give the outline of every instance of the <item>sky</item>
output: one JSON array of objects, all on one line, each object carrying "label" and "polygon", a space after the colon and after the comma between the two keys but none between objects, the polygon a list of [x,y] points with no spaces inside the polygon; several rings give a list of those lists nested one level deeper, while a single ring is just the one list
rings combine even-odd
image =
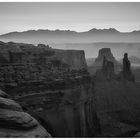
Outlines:
[{"label": "sky", "polygon": [[89,30],[93,28],[101,29],[106,28],[114,28],[122,32],[129,32],[135,30],[140,30],[140,2],[138,3],[125,3],[118,3],[120,2],[114,3],[106,3],[108,2],[103,3],[103,2],[99,3],[95,2],[87,3],[82,3],[78,2],[78,3],[71,2],[67,3],[57,2],[35,3],[31,2],[31,3],[12,2],[8,2],[4,3],[0,2],[0,34],[2,34],[15,31],[23,31],[30,30],[45,29],[56,30],[54,29],[67,30],[72,30],[80,32]]}]

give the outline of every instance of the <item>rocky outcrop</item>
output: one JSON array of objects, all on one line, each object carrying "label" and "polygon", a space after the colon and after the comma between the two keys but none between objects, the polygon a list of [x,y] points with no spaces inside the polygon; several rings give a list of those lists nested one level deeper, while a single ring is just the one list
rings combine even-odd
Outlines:
[{"label": "rocky outcrop", "polygon": [[48,45],[38,44],[38,46],[35,46],[31,44],[16,43],[10,42],[6,43],[2,42],[0,42],[0,88],[7,91],[8,88],[14,87],[20,84],[25,84],[34,82],[48,82],[60,79],[64,79],[68,76],[73,75],[75,70],[75,73],[82,73],[79,71],[87,71],[87,70],[84,51],[76,50],[57,50],[50,47]]},{"label": "rocky outcrop", "polygon": [[19,104],[12,100],[13,99],[7,98],[8,96],[5,92],[1,91],[0,92],[0,137],[51,137],[51,135],[39,124],[37,120],[36,120],[27,113],[24,112]]},{"label": "rocky outcrop", "polygon": [[[95,109],[91,106],[93,101],[88,102],[88,101],[92,95],[90,78],[86,68],[86,64],[84,51],[74,50],[56,50],[42,44],[36,46],[29,44],[22,44],[10,42],[11,43],[1,43],[0,49],[3,50],[4,49],[6,55],[1,54],[1,56],[7,60],[1,63],[0,64],[0,85],[2,89],[8,93],[11,97],[17,101],[22,105],[23,109],[33,116],[50,132],[52,136],[59,137],[75,137],[73,136],[79,137],[92,135],[96,135],[92,130],[94,128],[94,124],[90,124],[90,120],[94,117],[96,113],[91,112]],[[11,113],[11,118],[18,118],[12,120],[10,124],[15,124],[13,130],[18,128],[24,131],[37,128],[37,123],[34,119],[32,120],[27,113],[23,113],[23,111],[17,110],[16,110],[2,112],[4,115],[8,114],[8,117]],[[17,104],[15,104],[11,101],[9,101],[8,109],[14,108],[19,109]],[[26,120],[22,120],[22,115]],[[7,49],[4,48],[7,44]],[[86,114],[90,114],[87,117]],[[87,131],[89,128],[90,132]],[[10,118],[6,118],[7,120]]]},{"label": "rocky outcrop", "polygon": [[40,65],[47,65],[50,61],[51,60],[57,59],[68,65],[72,69],[86,69],[86,63],[84,51],[80,50],[61,50],[53,49],[47,45],[42,44],[38,44],[38,46],[35,46],[31,44],[27,44],[10,42],[6,43],[2,42],[0,42],[0,65],[3,64],[12,63],[28,64],[26,63],[31,64],[29,63]]},{"label": "rocky outcrop", "polygon": [[121,73],[117,74],[114,73],[114,67],[113,62],[108,61],[104,56],[104,58],[102,68],[99,70],[97,70],[94,81],[95,82],[94,89],[95,100],[97,117],[100,120],[101,136],[106,137],[132,137],[134,136],[138,138],[139,134],[135,134],[140,131],[140,126],[138,125],[139,119],[138,120],[140,114],[138,110],[139,110],[140,105],[139,103],[140,95],[139,93],[140,89],[138,85],[136,83],[132,82],[133,80],[133,75],[131,71],[130,63],[127,57],[127,54],[124,54],[123,64],[123,68]]},{"label": "rocky outcrop", "polygon": [[99,136],[99,122],[97,118],[94,104],[94,100],[93,95],[94,97],[93,86],[94,82],[91,82],[91,77],[83,78],[83,76],[77,76],[77,77],[69,79],[66,80],[63,84],[63,86],[59,86],[59,89],[53,88],[53,89],[43,91],[39,93],[35,92],[31,94],[25,95],[27,96],[16,97],[16,100],[23,106],[25,110],[37,118],[44,127],[50,132],[53,137],[82,137]]},{"label": "rocky outcrop", "polygon": [[104,57],[109,61],[113,62],[114,66],[114,70],[116,74],[119,70],[120,72],[121,66],[117,61],[111,52],[111,49],[109,48],[103,48],[99,50],[99,52],[98,56],[95,60],[93,64],[94,69],[101,69],[104,58]]},{"label": "rocky outcrop", "polygon": [[130,81],[135,81],[135,78],[131,71],[131,64],[129,60],[128,59],[128,54],[126,53],[124,54],[123,63],[123,69],[122,74],[123,72],[123,78]]},{"label": "rocky outcrop", "polygon": [[103,61],[103,65],[102,68],[104,75],[108,78],[106,79],[110,79],[113,78],[114,74],[114,63],[113,62],[108,60],[104,57]]},{"label": "rocky outcrop", "polygon": [[[6,59],[9,63],[2,63],[0,67],[0,84],[10,96],[20,103],[24,110],[15,102],[9,98],[4,92],[0,92],[1,97],[0,98],[0,136],[5,137],[44,137],[50,135],[45,131],[47,130],[55,137],[109,137],[130,136],[134,136],[136,132],[140,132],[140,128],[138,122],[140,122],[139,117],[139,110],[140,106],[139,101],[140,98],[139,89],[134,82],[117,80],[114,77],[115,63],[108,59],[107,54],[111,50],[104,51],[99,53],[99,57],[101,61],[101,69],[92,80],[86,69],[86,65],[83,51],[63,50],[59,50],[53,49],[48,46],[47,47],[41,44],[36,47],[32,45],[18,44],[17,49],[18,53],[24,52],[23,55],[26,55],[29,61],[22,59],[26,56],[17,59],[15,54],[11,52],[6,54],[10,54]],[[111,53],[108,58],[114,59]],[[32,117],[29,114],[35,117],[39,122],[39,123]],[[15,43],[9,43],[14,47]],[[45,49],[46,54],[43,53]],[[6,86],[2,86],[3,83]],[[27,112],[26,114],[23,110]]]},{"label": "rocky outcrop", "polygon": [[75,70],[84,69],[86,70],[87,68],[86,60],[85,58],[85,54],[83,50],[55,50],[56,54],[55,53],[56,57],[57,58],[62,61],[62,62],[67,64],[69,65],[71,69],[77,69]]},{"label": "rocky outcrop", "polygon": [[96,80],[103,81],[109,80],[113,80],[115,76],[114,67],[114,63],[106,59],[106,57],[104,57],[101,69],[96,70],[96,76],[95,74]]},{"label": "rocky outcrop", "polygon": [[108,60],[114,63],[114,65],[117,65],[118,64],[117,61],[111,52],[111,49],[109,48],[103,48],[99,50],[99,53],[97,58],[95,59],[94,66],[98,66],[101,67],[102,65],[102,64],[104,57]]}]

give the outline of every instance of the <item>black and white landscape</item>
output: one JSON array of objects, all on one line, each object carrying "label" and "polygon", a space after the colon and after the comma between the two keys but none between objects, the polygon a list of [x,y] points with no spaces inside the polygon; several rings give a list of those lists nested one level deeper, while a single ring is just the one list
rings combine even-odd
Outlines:
[{"label": "black and white landscape", "polygon": [[16,2],[12,3],[4,3],[0,2],[0,91],[0,137],[8,137],[12,138],[19,137],[33,138],[58,137],[87,137],[91,138],[98,137],[140,137],[140,15],[140,3],[94,3],[96,2],[88,3],[71,2],[67,3],[62,2],[46,3],[40,2],[20,3]]}]

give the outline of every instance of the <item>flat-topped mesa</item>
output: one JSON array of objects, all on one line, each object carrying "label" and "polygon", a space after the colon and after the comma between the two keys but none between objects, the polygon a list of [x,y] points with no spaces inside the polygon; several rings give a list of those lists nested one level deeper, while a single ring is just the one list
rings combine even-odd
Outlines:
[{"label": "flat-topped mesa", "polygon": [[97,66],[101,67],[102,65],[102,64],[104,57],[108,60],[113,62],[115,66],[117,64],[118,64],[115,58],[111,52],[111,49],[109,48],[103,48],[99,50],[99,52],[98,56],[95,60],[95,61],[94,65]]},{"label": "flat-topped mesa", "polygon": [[74,69],[76,70],[83,69],[87,70],[87,66],[85,56],[85,54],[83,50],[55,50],[56,59],[57,58],[60,60],[64,63],[68,64],[70,67],[70,69]]},{"label": "flat-topped mesa", "polygon": [[112,53],[110,48],[103,48],[99,50],[98,56],[95,60],[93,64],[94,69],[97,70],[102,68],[102,64],[104,57],[109,61],[113,62],[114,66],[114,70],[116,74],[117,73],[121,71],[122,67],[122,66],[115,58]]},{"label": "flat-topped mesa", "polygon": [[3,90],[3,84],[8,84],[13,85],[13,83],[17,84],[31,82],[39,82],[39,81],[43,82],[47,82],[54,81],[59,79],[63,80],[69,77],[69,78],[73,76],[74,79],[77,76],[83,76],[88,75],[87,68],[84,51],[80,50],[62,50],[54,49],[48,46],[41,44],[40,43],[37,47],[31,44],[15,43],[11,42],[6,43],[0,42],[0,84],[1,82],[0,86]]},{"label": "flat-topped mesa", "polygon": [[58,59],[64,63],[68,64],[71,70],[72,69],[78,69],[76,70],[83,69],[87,69],[85,57],[85,54],[83,50],[60,50],[51,48],[49,45],[39,44],[37,45],[39,46],[35,46],[31,44],[18,43],[10,42],[6,43],[2,42],[0,42],[0,63],[4,64],[7,63],[23,63],[21,64],[30,63],[36,63],[39,65],[43,64],[44,65],[50,61],[50,59]]}]

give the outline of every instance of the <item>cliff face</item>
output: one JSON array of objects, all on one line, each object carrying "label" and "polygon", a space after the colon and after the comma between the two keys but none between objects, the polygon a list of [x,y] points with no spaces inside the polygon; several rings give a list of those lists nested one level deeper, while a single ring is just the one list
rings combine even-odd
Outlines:
[{"label": "cliff face", "polygon": [[[0,99],[1,110],[0,115],[0,128],[6,126],[10,135],[7,136],[13,137],[13,129],[19,134],[24,128],[25,130],[32,128],[33,133],[25,135],[25,132],[19,135],[25,137],[35,136],[34,127],[40,124],[29,115],[22,110],[26,111],[37,119],[48,132],[54,137],[102,137],[133,136],[136,132],[140,131],[139,122],[139,110],[140,106],[139,101],[140,98],[138,86],[133,82],[129,82],[127,78],[126,81],[116,80],[114,77],[114,64],[111,60],[115,60],[112,55],[110,49],[101,50],[97,59],[96,62],[101,62],[101,68],[102,68],[96,76],[91,78],[86,69],[86,65],[83,51],[63,50],[56,50],[42,44],[36,46],[28,44],[24,44],[6,43],[0,42],[1,46],[0,47],[3,53],[0,56],[6,59],[1,59],[0,68],[0,86],[16,101],[20,103],[24,110],[17,104],[6,97],[5,93],[0,93],[1,98]],[[44,130],[40,135],[40,127],[38,130],[38,137],[44,137]],[[14,119],[10,120],[9,115],[13,115]],[[1,135],[6,137],[5,132],[3,135],[3,129]],[[129,66],[128,63],[126,71],[128,71]],[[4,109],[8,107],[8,112]],[[103,60],[104,56],[108,59]],[[5,123],[10,124],[11,125],[4,125]],[[14,118],[20,118],[17,120]],[[17,130],[18,128],[22,130]]]},{"label": "cliff face", "polygon": [[37,118],[41,123],[50,133],[53,137],[80,137],[99,136],[100,131],[98,121],[95,110],[94,101],[93,83],[91,81],[88,77],[84,79],[79,77],[79,78],[67,81],[65,86],[63,86],[60,90],[56,89],[49,91],[41,91],[43,92],[37,94],[37,93],[28,94],[25,96],[18,97],[15,99],[19,101],[24,108],[26,110],[31,114]]},{"label": "cliff face", "polygon": [[6,43],[2,42],[0,42],[0,62],[1,64],[10,63],[23,63],[21,64],[30,63],[35,63],[39,65],[43,64],[45,65],[49,61],[53,59],[57,59],[61,61],[63,62],[61,63],[66,63],[72,69],[86,69],[86,63],[84,51],[76,50],[58,50],[50,48],[48,45],[38,44],[38,46],[35,46],[31,44],[16,43],[10,42]]},{"label": "cliff face", "polygon": [[87,69],[86,61],[85,58],[85,54],[83,50],[55,50],[56,54],[55,54],[58,59],[67,64],[70,65],[71,70],[72,69],[77,69],[75,70],[82,69]]},{"label": "cliff face", "polygon": [[83,51],[65,50],[56,50],[41,44],[37,46],[34,46],[30,44],[26,44],[6,43],[1,42],[0,49],[6,53],[1,53],[1,57],[5,58],[8,61],[2,61],[0,64],[0,84],[1,88],[9,94],[17,101],[20,102],[24,110],[31,114],[50,132],[52,136],[71,137],[75,137],[90,136],[97,135],[94,123],[91,124],[89,121],[96,117],[96,113],[94,112],[93,99],[91,99],[93,92],[92,86],[88,72],[86,70],[86,65],[84,53]]},{"label": "cliff face", "polygon": [[104,57],[108,60],[114,63],[114,65],[117,65],[118,64],[117,61],[111,52],[111,49],[109,48],[103,48],[99,50],[99,53],[97,58],[95,59],[94,66],[98,66],[96,67],[100,66],[98,67],[102,66],[103,61]]},{"label": "cliff face", "polygon": [[20,84],[32,82],[40,82],[44,81],[45,82],[49,82],[53,81],[57,79],[64,79],[66,74],[67,75],[71,75],[75,74],[71,71],[76,69],[76,73],[84,71],[86,72],[87,70],[85,58],[84,51],[66,50],[60,50],[52,49],[51,47],[41,44],[37,46],[30,44],[17,43],[9,42],[8,43],[0,42],[0,87],[3,89],[7,88],[7,86],[16,86]]},{"label": "cliff face", "polygon": [[109,61],[104,58],[103,65],[101,69],[97,70],[94,81],[95,82],[94,89],[94,95],[95,101],[94,103],[96,107],[95,108],[97,115],[97,117],[100,121],[100,125],[101,131],[100,135],[104,137],[131,137],[135,135],[136,133],[140,131],[140,126],[136,124],[138,124],[140,120],[138,119],[140,114],[139,109],[140,105],[139,101],[140,97],[139,90],[140,92],[140,87],[135,83],[132,77],[133,75],[131,71],[130,63],[127,57],[127,54],[124,55],[123,63],[123,67],[121,75],[119,74],[115,74],[113,69],[114,67],[113,62],[109,63],[111,62]]},{"label": "cliff face", "polygon": [[106,60],[111,61],[109,62],[113,62],[114,66],[114,70],[116,74],[117,73],[121,71],[122,67],[122,66],[115,58],[112,53],[110,48],[103,48],[99,50],[98,56],[95,60],[92,66],[89,67],[89,71],[91,74],[95,74],[96,72],[96,70],[101,69],[103,62],[105,56]]}]

